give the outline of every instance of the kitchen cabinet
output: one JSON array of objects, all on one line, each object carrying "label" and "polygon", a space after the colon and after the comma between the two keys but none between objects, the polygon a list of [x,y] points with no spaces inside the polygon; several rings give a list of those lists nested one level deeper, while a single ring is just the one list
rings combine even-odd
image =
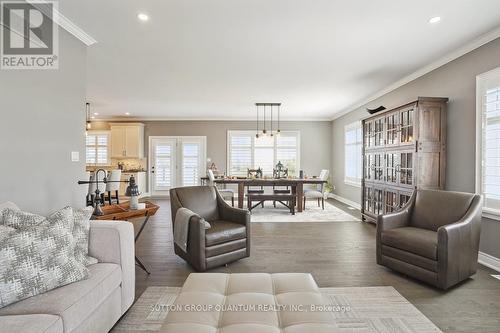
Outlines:
[{"label": "kitchen cabinet", "polygon": [[119,159],[122,158],[144,158],[144,124],[138,123],[111,123],[111,158]]}]

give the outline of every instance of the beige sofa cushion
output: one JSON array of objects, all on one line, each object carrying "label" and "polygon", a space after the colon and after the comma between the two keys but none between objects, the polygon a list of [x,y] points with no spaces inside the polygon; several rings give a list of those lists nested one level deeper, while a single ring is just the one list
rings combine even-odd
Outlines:
[{"label": "beige sofa cushion", "polygon": [[33,314],[31,315],[16,315],[0,316],[0,331],[5,332],[39,333],[63,333],[63,325],[62,320],[59,316],[42,314]]},{"label": "beige sofa cushion", "polygon": [[[330,305],[329,301],[320,292],[311,274],[295,273],[272,274],[258,273],[232,274],[210,273],[193,273],[187,279],[175,303],[183,309],[197,305],[207,305],[212,306],[201,311],[170,311],[161,332],[229,333],[262,332],[266,333],[321,332],[331,332],[335,329],[332,312],[291,311],[290,305],[300,306],[309,309],[309,305]],[[224,311],[232,305],[242,305],[246,307],[245,311]],[[285,306],[278,311],[263,310],[263,306],[270,310],[278,305]]]},{"label": "beige sofa cushion", "polygon": [[43,294],[35,296],[0,309],[0,316],[5,315],[28,314],[47,314],[58,315],[62,318],[64,326],[64,331],[69,332],[73,330],[95,310],[98,304],[102,303],[116,288],[119,288],[121,281],[121,270],[119,265],[107,263],[100,263],[94,265],[88,266],[90,273],[89,279],[76,282],[60,288],[55,289]]}]

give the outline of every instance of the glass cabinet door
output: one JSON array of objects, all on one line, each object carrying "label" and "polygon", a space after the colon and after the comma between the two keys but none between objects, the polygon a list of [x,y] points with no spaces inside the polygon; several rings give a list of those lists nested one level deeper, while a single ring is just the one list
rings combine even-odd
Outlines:
[{"label": "glass cabinet door", "polygon": [[398,197],[398,206],[400,210],[410,199],[412,194],[411,192],[401,192],[400,190]]},{"label": "glass cabinet door", "polygon": [[373,167],[374,163],[374,155],[372,154],[365,154],[364,157],[364,180],[367,181],[373,181],[374,179],[374,171]]},{"label": "glass cabinet door", "polygon": [[374,141],[374,147],[380,147],[384,146],[384,136],[385,138],[384,131],[384,118],[378,118],[373,121],[374,127],[373,131]]},{"label": "glass cabinet door", "polygon": [[399,127],[400,126],[399,119],[399,114],[400,113],[396,112],[385,117],[386,131],[385,130],[386,136],[386,140],[385,145],[388,146],[395,146],[399,145],[399,132],[400,134]]},{"label": "glass cabinet door", "polygon": [[365,186],[364,193],[364,210],[372,214],[377,215],[383,214],[384,205],[383,204],[383,190],[378,188],[373,187],[368,185],[369,186]]},{"label": "glass cabinet door", "polygon": [[399,180],[399,184],[402,186],[414,187],[414,155],[413,151],[406,151],[400,153],[400,163],[398,166]]},{"label": "glass cabinet door", "polygon": [[383,214],[384,209],[383,198],[384,200],[383,194],[383,190],[378,188],[374,188],[373,191],[373,212],[375,215],[379,215]]},{"label": "glass cabinet door", "polygon": [[384,199],[384,213],[388,213],[393,212],[398,210],[398,199],[397,190],[387,189],[385,190]]},{"label": "glass cabinet door", "polygon": [[399,128],[399,132],[400,144],[404,145],[405,144],[412,144],[414,141],[414,124],[415,106],[413,106],[403,110],[399,112],[400,123]]},{"label": "glass cabinet door", "polygon": [[397,186],[398,182],[398,173],[400,161],[399,160],[400,154],[396,152],[388,152],[385,156],[385,180],[388,185],[390,185]]},{"label": "glass cabinet door", "polygon": [[373,128],[374,122],[372,121],[366,121],[364,124],[363,132],[364,144],[365,148],[370,148],[374,147],[374,126]]},{"label": "glass cabinet door", "polygon": [[373,156],[373,162],[372,166],[373,174],[373,180],[379,182],[384,182],[384,155],[381,151],[380,153],[374,153]]},{"label": "glass cabinet door", "polygon": [[365,186],[364,191],[364,200],[363,205],[364,210],[368,212],[372,212],[373,210],[372,206],[373,204],[373,188],[369,186]]}]

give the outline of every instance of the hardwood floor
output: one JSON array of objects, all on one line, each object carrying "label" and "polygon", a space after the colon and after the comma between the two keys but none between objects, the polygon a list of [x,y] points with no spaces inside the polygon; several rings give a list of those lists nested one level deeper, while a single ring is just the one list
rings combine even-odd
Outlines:
[{"label": "hardwood floor", "polygon": [[[209,272],[308,272],[312,274],[320,287],[361,286],[393,286],[406,298],[445,332],[500,332],[500,281],[490,276],[494,271],[482,266],[473,278],[446,292],[440,291],[385,268],[377,265],[375,259],[375,227],[371,224],[353,221],[326,223],[252,223],[252,248],[251,257],[233,263],[228,266],[215,269]],[[138,266],[136,272],[137,298],[149,286],[181,286],[188,275],[193,271],[188,264],[174,254],[169,200],[153,200],[161,207],[156,215],[152,217],[136,245],[137,254],[152,273],[148,276]],[[330,202],[351,214],[360,216],[358,211],[348,210],[344,204],[336,201]]]}]

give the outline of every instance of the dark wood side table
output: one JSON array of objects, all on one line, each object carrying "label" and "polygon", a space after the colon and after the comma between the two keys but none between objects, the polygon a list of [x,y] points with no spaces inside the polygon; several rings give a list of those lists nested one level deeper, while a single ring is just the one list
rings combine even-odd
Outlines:
[{"label": "dark wood side table", "polygon": [[[154,215],[160,207],[150,202],[145,202],[146,206],[146,209],[132,210],[130,209],[129,202],[124,202],[126,203],[102,206],[102,208],[104,215],[100,216],[92,216],[92,220],[107,220],[128,221],[131,219],[144,218],[139,230],[135,236],[135,243],[143,231],[150,217]],[[149,275],[150,273],[136,255],[135,260],[137,265],[141,268]]]}]

